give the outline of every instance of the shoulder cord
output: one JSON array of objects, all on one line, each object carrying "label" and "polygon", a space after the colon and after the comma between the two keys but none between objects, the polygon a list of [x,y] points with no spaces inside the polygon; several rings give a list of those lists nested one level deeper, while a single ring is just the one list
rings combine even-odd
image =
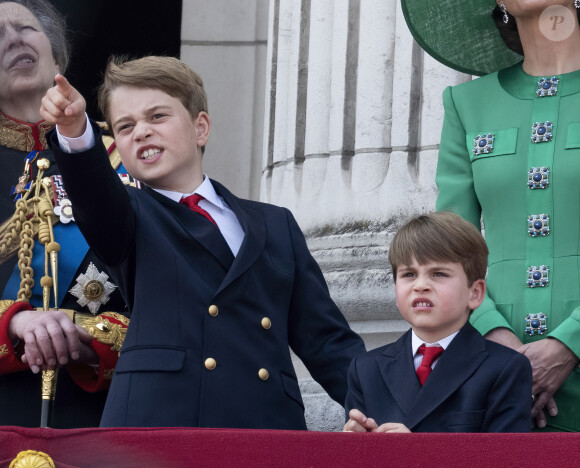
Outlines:
[{"label": "shoulder cord", "polygon": [[16,204],[15,214],[6,222],[0,226],[0,263],[4,261],[18,248],[18,266],[20,270],[21,282],[16,301],[26,301],[30,299],[34,285],[34,273],[31,266],[35,236],[38,232],[38,238],[45,248],[45,275],[41,279],[41,285],[43,289],[43,307],[46,311],[49,307],[50,291],[53,287],[54,294],[55,308],[58,308],[58,284],[57,280],[59,244],[54,240],[53,226],[59,219],[54,215],[50,191],[51,183],[50,178],[43,178],[44,172],[50,165],[49,160],[42,158],[37,163],[39,170],[36,178],[30,188]]}]

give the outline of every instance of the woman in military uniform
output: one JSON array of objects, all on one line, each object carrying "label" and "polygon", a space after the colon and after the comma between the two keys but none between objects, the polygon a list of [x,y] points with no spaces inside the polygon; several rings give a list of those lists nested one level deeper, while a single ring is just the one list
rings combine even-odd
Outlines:
[{"label": "woman in military uniform", "polygon": [[[68,54],[64,19],[47,0],[0,0],[0,221],[4,221],[0,227],[0,291],[3,290],[0,303],[0,425],[39,426],[41,410],[41,373],[34,374],[22,359],[23,351],[30,357],[35,345],[38,353],[51,353],[55,362],[59,352],[61,364],[70,363],[59,375],[52,425],[59,428],[98,426],[107,392],[95,392],[108,386],[124,335],[127,319],[121,314],[125,309],[124,302],[97,259],[91,252],[75,224],[70,203],[61,185],[59,173],[47,144],[46,134],[54,125],[41,119],[39,112],[42,97],[53,84],[55,73],[66,71]],[[45,250],[57,252],[59,256],[50,258],[51,267],[45,266]],[[68,312],[32,311],[33,307],[46,308],[55,306]],[[111,151],[111,162],[116,168],[121,161],[117,153]],[[83,324],[92,334],[88,335],[74,324]],[[28,361],[35,372],[39,371],[33,359]],[[43,340],[51,344],[44,348],[37,343]],[[74,364],[71,358],[73,353],[80,353]],[[105,143],[113,151],[110,137]],[[89,359],[91,367],[79,362]],[[50,303],[43,295],[50,292]]]},{"label": "woman in military uniform", "polygon": [[439,190],[437,209],[454,211],[479,227],[482,221],[490,252],[487,282],[488,294],[482,306],[473,312],[471,322],[487,338],[517,349],[530,359],[534,374],[534,400],[532,414],[538,427],[550,430],[576,431],[580,429],[580,371],[576,368],[580,354],[580,167],[580,38],[578,23],[579,0],[540,0],[533,2],[521,0],[505,0],[496,4],[494,0],[402,0],[403,10],[414,37],[427,52],[446,65],[466,73],[486,76],[445,90],[443,95],[445,114],[440,146],[436,180]]}]

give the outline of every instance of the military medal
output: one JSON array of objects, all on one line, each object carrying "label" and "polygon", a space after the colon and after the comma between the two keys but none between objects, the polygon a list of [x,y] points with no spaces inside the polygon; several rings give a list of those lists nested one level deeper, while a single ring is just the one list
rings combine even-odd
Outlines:
[{"label": "military medal", "polygon": [[25,164],[23,175],[19,177],[17,184],[11,188],[11,193],[9,194],[13,197],[15,202],[21,198],[26,192],[30,190],[31,184],[30,164],[37,158],[38,152],[32,151],[24,158]]},{"label": "military medal", "polygon": [[114,291],[117,286],[108,281],[109,277],[105,272],[100,272],[91,261],[85,273],[81,273],[77,278],[77,282],[73,288],[69,291],[72,295],[78,298],[77,303],[82,307],[87,306],[93,315],[96,315],[100,307],[108,302],[110,294]]},{"label": "military medal", "polygon": [[68,224],[69,222],[74,221],[74,218],[72,210],[72,204],[69,199],[65,198],[60,201],[58,205],[54,209],[54,214],[59,218],[60,222],[64,224]]}]

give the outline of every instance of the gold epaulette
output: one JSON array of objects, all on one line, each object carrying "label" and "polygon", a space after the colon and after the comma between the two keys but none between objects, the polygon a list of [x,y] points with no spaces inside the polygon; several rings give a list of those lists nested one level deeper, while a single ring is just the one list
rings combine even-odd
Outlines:
[{"label": "gold epaulette", "polygon": [[81,326],[99,342],[111,346],[111,350],[119,353],[124,341],[129,323],[129,319],[119,313],[111,312],[105,312],[96,316],[89,314],[76,312],[74,316],[74,322]]},{"label": "gold epaulette", "polygon": [[[77,325],[82,327],[98,341],[106,345],[111,345],[111,350],[119,352],[123,344],[130,319],[118,313],[109,311],[96,315],[88,313],[80,312],[70,309],[61,309],[59,311],[64,313]],[[14,302],[12,301],[0,301],[0,308],[3,302]],[[36,310],[44,310],[41,308],[36,308]]]}]

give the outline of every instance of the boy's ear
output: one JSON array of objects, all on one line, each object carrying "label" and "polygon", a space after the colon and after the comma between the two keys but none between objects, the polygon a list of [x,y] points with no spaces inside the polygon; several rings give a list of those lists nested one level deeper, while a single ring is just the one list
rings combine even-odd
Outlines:
[{"label": "boy's ear", "polygon": [[208,114],[204,111],[200,111],[194,122],[195,131],[197,132],[196,139],[197,137],[197,147],[204,147],[209,139],[211,124],[210,118]]},{"label": "boy's ear", "polygon": [[484,279],[479,279],[474,281],[470,288],[469,310],[474,310],[480,306],[485,296],[486,288],[486,283]]}]

